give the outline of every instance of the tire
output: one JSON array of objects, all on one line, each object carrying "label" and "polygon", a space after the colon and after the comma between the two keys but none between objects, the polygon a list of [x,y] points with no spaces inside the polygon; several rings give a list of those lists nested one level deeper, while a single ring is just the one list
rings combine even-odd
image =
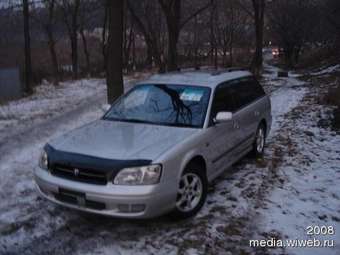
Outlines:
[{"label": "tire", "polygon": [[185,219],[194,216],[203,206],[205,202],[207,196],[208,184],[207,178],[201,166],[197,164],[189,164],[183,173],[179,182],[178,187],[176,201],[175,209],[170,213],[171,218],[177,220]]},{"label": "tire", "polygon": [[264,124],[262,122],[258,127],[256,132],[255,139],[253,144],[252,155],[257,158],[259,158],[263,157],[265,145],[266,139],[266,129]]}]

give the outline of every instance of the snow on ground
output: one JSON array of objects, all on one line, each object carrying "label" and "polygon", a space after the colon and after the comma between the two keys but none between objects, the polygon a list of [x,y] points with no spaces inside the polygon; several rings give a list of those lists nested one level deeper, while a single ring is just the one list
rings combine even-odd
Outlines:
[{"label": "snow on ground", "polygon": [[281,120],[286,113],[297,106],[304,96],[307,90],[303,87],[304,83],[298,82],[295,78],[291,78],[286,80],[286,84],[284,85],[290,84],[290,86],[302,86],[289,89],[289,86],[284,86],[277,90],[273,92],[271,96],[272,108],[272,114],[275,119],[272,124],[272,135],[278,130],[281,124]]},{"label": "snow on ground", "polygon": [[[322,247],[302,248],[296,248],[288,247],[282,250],[278,249],[272,250],[271,254],[293,254],[302,255],[306,254],[325,255],[340,254],[340,248],[338,242],[340,238],[340,189],[338,185],[340,178],[340,169],[339,165],[340,159],[340,136],[333,131],[323,128],[317,123],[321,120],[326,121],[330,118],[331,108],[317,104],[320,93],[320,86],[309,88],[308,93],[301,104],[286,116],[290,121],[285,123],[280,130],[281,138],[287,142],[287,146],[281,150],[289,150],[283,158],[284,162],[278,169],[278,177],[284,180],[283,184],[275,188],[268,197],[259,212],[260,216],[260,229],[261,235],[256,238],[267,239],[273,238],[282,240],[293,239],[306,240],[313,239],[334,241],[337,246],[329,248]],[[330,227],[336,230],[334,234],[321,234],[307,235],[307,226]]]},{"label": "snow on ground", "polygon": [[[24,129],[29,126],[45,120],[49,118],[57,116],[71,110],[86,106],[97,101],[104,103],[106,95],[106,84],[104,79],[83,79],[76,81],[71,81],[61,82],[57,87],[45,81],[34,89],[34,93],[30,96],[1,105],[0,106],[0,141],[3,139],[5,134],[8,135],[8,131],[13,127],[20,126]],[[133,81],[149,75],[148,73],[136,73],[123,78],[126,85],[126,89],[129,89]]]},{"label": "snow on ground", "polygon": [[277,74],[280,69],[278,67],[265,63],[264,66],[265,70],[266,70],[263,76],[263,81],[267,90],[267,91],[271,92],[272,114],[274,119],[272,125],[271,136],[279,129],[283,118],[285,114],[298,105],[306,93],[305,82],[298,79],[300,75],[290,72],[288,78],[281,77],[277,77]]},{"label": "snow on ground", "polygon": [[[42,122],[33,121],[33,125],[24,129],[20,126],[11,126],[11,135],[1,140],[0,134],[0,171],[1,175],[0,184],[0,254],[126,254],[267,254],[268,250],[249,248],[249,240],[256,235],[260,236],[263,231],[271,230],[283,223],[284,217],[278,217],[279,220],[270,225],[272,214],[282,215],[275,211],[276,205],[280,200],[275,195],[283,196],[282,203],[289,200],[284,197],[292,196],[294,187],[288,183],[296,184],[281,173],[294,168],[293,162],[301,166],[302,171],[295,173],[303,175],[308,171],[304,156],[296,153],[297,161],[292,154],[291,158],[285,157],[291,146],[288,142],[291,130],[298,126],[302,133],[292,136],[297,144],[310,153],[314,150],[313,143],[305,147],[304,143],[308,144],[310,137],[304,136],[302,130],[309,130],[307,121],[297,125],[295,121],[301,118],[295,114],[295,109],[299,108],[304,97],[310,89],[295,76],[288,78],[276,78],[277,67],[266,65],[267,72],[264,78],[265,89],[271,94],[273,113],[273,127],[264,159],[257,161],[247,158],[231,168],[211,185],[206,204],[201,212],[194,218],[180,222],[174,222],[164,217],[147,221],[121,220],[92,215],[86,215],[54,205],[37,197],[32,179],[32,169],[36,167],[41,148],[48,140],[97,118],[102,114],[98,106],[103,103],[105,97],[94,98],[101,101],[95,103],[91,101],[86,104],[82,104],[70,111],[62,112]],[[313,130],[316,142],[314,146],[326,146],[329,140],[320,140],[324,134]],[[337,197],[336,188],[324,187],[328,182],[326,174],[320,180],[320,187],[327,188],[325,195],[332,191]],[[279,194],[275,186],[287,183],[286,193]],[[322,160],[335,157],[334,147],[331,154],[323,154]],[[322,164],[318,157],[314,156],[315,169]],[[313,199],[308,202],[312,193],[306,193],[307,203],[313,203]],[[269,195],[268,210],[263,204]],[[291,221],[293,226],[299,226],[298,222]],[[288,210],[292,205],[283,204]],[[292,228],[287,229],[287,235],[291,233]],[[327,205],[331,198],[322,203]],[[305,180],[313,180],[313,175]],[[77,93],[72,100],[77,100]],[[297,217],[293,210],[292,217]],[[332,174],[334,181],[337,176]],[[304,207],[301,203],[300,212]],[[334,142],[338,139],[334,135]],[[311,219],[315,218],[311,212]],[[270,192],[274,187],[274,193]]]},{"label": "snow on ground", "polygon": [[14,123],[25,120],[32,119],[36,120],[37,118],[44,119],[59,112],[63,112],[71,108],[75,108],[86,98],[90,96],[94,96],[99,93],[104,93],[105,87],[104,79],[90,79],[88,80],[84,79],[74,82],[63,82],[57,87],[45,82],[35,88],[34,94],[28,97],[18,100],[10,102],[1,106],[0,107],[0,130],[6,127],[9,123],[14,122]]},{"label": "snow on ground", "polygon": [[338,65],[328,66],[330,67],[321,68],[321,70],[316,72],[312,72],[311,75],[321,75],[330,74],[336,71],[340,70],[340,64],[336,64]]}]

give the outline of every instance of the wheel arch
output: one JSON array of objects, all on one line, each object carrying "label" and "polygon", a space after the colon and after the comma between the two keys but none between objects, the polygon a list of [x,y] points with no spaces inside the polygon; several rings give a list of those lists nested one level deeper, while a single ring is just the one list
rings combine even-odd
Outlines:
[{"label": "wheel arch", "polygon": [[265,120],[264,118],[260,121],[259,126],[262,125],[264,126],[265,132],[265,136],[267,136],[267,129],[268,131],[267,127],[267,123],[266,118]]},{"label": "wheel arch", "polygon": [[192,164],[196,164],[202,167],[203,174],[207,177],[207,166],[205,158],[201,155],[196,155],[190,158],[190,159],[186,161],[180,175],[184,174],[183,173],[187,168],[189,166]]}]

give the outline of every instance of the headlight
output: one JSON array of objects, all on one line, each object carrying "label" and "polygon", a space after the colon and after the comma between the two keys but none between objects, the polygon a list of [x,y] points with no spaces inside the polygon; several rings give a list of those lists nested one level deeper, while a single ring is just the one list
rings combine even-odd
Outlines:
[{"label": "headlight", "polygon": [[40,157],[39,164],[40,168],[47,170],[48,170],[48,156],[45,150],[43,150]]},{"label": "headlight", "polygon": [[160,179],[161,173],[162,168],[161,165],[151,165],[147,166],[129,168],[126,168],[121,170],[114,179],[113,183],[119,185],[149,185],[158,183]]}]

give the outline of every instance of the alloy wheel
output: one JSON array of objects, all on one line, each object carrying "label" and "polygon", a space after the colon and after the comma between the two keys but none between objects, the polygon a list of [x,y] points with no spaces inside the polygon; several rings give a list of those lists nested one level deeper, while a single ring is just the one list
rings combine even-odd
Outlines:
[{"label": "alloy wheel", "polygon": [[256,149],[258,153],[262,153],[263,149],[264,149],[265,137],[263,128],[260,128],[258,131],[256,139]]},{"label": "alloy wheel", "polygon": [[193,173],[187,173],[182,176],[180,180],[176,204],[177,209],[183,212],[188,212],[195,209],[199,203],[202,197],[203,191],[203,186],[201,178],[197,174]]}]

